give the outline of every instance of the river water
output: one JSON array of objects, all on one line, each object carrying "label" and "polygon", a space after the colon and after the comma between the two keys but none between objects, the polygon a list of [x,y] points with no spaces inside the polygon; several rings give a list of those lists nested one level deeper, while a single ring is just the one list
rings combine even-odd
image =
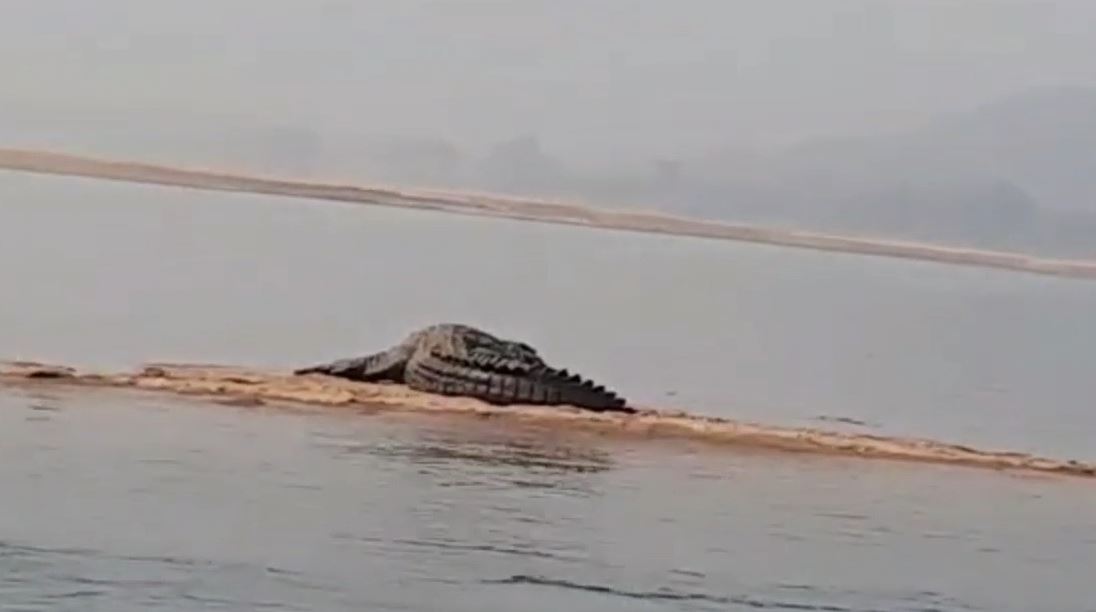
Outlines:
[{"label": "river water", "polygon": [[[120,392],[7,391],[0,392],[0,609],[5,610],[637,610],[891,610],[1096,611],[1096,490],[1085,481],[1013,476],[976,470],[712,449],[679,442],[629,442],[460,419],[245,408]],[[820,425],[819,417],[854,419],[860,430],[913,435],[1092,460],[1096,347],[1096,283],[925,263],[374,208],[5,173],[0,178],[1,355],[112,369],[151,360],[183,360],[283,367],[384,347],[417,326],[440,320],[465,321],[532,342],[553,362],[603,381],[637,402],[779,423]]]}]

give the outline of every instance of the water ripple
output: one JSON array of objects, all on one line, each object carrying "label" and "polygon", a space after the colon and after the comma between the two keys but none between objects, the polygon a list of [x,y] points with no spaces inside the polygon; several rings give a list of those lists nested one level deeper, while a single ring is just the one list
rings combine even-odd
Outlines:
[{"label": "water ripple", "polygon": [[431,548],[444,551],[465,552],[482,552],[503,555],[512,555],[548,559],[571,562],[580,560],[580,558],[572,555],[563,555],[530,547],[510,546],[491,544],[477,544],[435,540],[425,540],[395,539],[394,543],[416,548]]},{"label": "water ripple", "polygon": [[286,602],[258,600],[236,593],[217,594],[206,592],[234,584],[256,583],[256,579],[267,578],[264,588],[333,592],[338,588],[320,584],[298,572],[280,567],[172,556],[112,554],[87,548],[53,548],[0,541],[0,598],[6,603],[52,608],[64,602],[105,599],[115,603],[124,601],[150,606],[183,602],[201,607],[225,607],[233,609],[305,610]]},{"label": "water ripple", "polygon": [[723,605],[732,604],[759,609],[820,612],[866,612],[857,609],[833,605],[770,601],[740,596],[723,596],[694,592],[683,592],[665,588],[654,591],[628,591],[605,585],[575,582],[567,580],[528,575],[514,575],[506,579],[482,581],[489,584],[529,585],[546,586],[649,601],[659,600],[692,601],[711,603]]}]

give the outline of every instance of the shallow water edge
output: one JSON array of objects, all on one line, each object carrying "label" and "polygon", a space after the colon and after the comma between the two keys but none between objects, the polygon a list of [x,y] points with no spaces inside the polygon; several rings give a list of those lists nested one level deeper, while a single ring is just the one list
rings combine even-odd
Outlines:
[{"label": "shallow water edge", "polygon": [[240,404],[294,403],[321,406],[340,406],[371,410],[403,410],[491,418],[501,418],[594,430],[604,433],[656,438],[686,438],[708,442],[783,451],[966,466],[1002,470],[1055,474],[1096,479],[1096,463],[1042,457],[1026,453],[986,450],[934,440],[765,425],[656,408],[640,408],[635,414],[599,413],[568,407],[520,406],[495,406],[471,398],[447,397],[418,392],[401,385],[360,383],[316,375],[305,376],[212,364],[149,364],[130,372],[102,373],[82,372],[68,366],[16,361],[0,362],[0,385],[58,385],[127,388],[214,398]]}]

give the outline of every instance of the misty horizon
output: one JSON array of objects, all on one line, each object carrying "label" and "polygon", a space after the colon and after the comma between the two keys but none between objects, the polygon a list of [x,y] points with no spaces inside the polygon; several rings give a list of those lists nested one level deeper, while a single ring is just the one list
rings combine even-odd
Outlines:
[{"label": "misty horizon", "polygon": [[575,159],[682,154],[732,143],[748,148],[793,144],[814,138],[866,135],[913,128],[946,113],[963,111],[1030,88],[1096,86],[1096,66],[1086,24],[1096,17],[1096,6],[1083,2],[1002,1],[996,2],[833,0],[827,2],[695,0],[673,8],[651,1],[603,0],[594,3],[506,2],[485,0],[273,3],[248,0],[227,4],[204,2],[155,6],[133,0],[107,0],[91,6],[73,0],[15,1],[15,18],[0,24],[0,47],[6,60],[8,103],[33,107],[182,110],[246,115],[262,121],[443,138],[479,150],[519,133],[536,133],[554,154]]},{"label": "misty horizon", "polygon": [[1087,233],[1096,229],[1096,141],[1096,50],[1085,25],[1096,19],[1096,4],[1015,0],[989,2],[866,0],[692,1],[674,6],[645,0],[602,0],[593,3],[483,0],[380,2],[199,2],[156,6],[131,0],[16,2],[15,18],[0,24],[0,51],[9,80],[0,134],[6,146],[37,146],[196,164],[218,164],[310,176],[494,189],[515,194],[573,197],[604,205],[635,205],[745,222],[770,222],[1091,256]]}]

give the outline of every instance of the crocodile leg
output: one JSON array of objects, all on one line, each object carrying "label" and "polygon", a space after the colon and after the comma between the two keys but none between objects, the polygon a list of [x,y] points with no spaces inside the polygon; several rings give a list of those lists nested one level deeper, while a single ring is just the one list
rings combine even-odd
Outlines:
[{"label": "crocodile leg", "polygon": [[[512,372],[527,372],[534,369],[547,368],[547,364],[539,355],[534,352],[527,353],[523,352],[501,353],[493,348],[478,348],[470,351],[465,355],[461,357],[473,365],[481,366],[489,370],[493,368],[500,367]],[[456,359],[456,355],[435,351],[436,354],[441,355],[443,359]]]},{"label": "crocodile leg", "polygon": [[421,391],[442,394],[474,397],[490,403],[503,405],[510,404],[569,405],[597,411],[636,412],[626,406],[625,400],[614,393],[576,375],[544,366],[532,366],[504,356],[477,355],[470,357],[460,357],[422,351],[414,355],[408,363],[405,374],[406,382],[410,387]]},{"label": "crocodile leg", "polygon": [[400,383],[404,381],[404,369],[413,349],[410,345],[401,344],[387,350],[360,357],[342,359],[326,363],[294,370],[294,375],[301,375],[315,373],[328,375],[361,382],[369,382],[390,381]]}]

